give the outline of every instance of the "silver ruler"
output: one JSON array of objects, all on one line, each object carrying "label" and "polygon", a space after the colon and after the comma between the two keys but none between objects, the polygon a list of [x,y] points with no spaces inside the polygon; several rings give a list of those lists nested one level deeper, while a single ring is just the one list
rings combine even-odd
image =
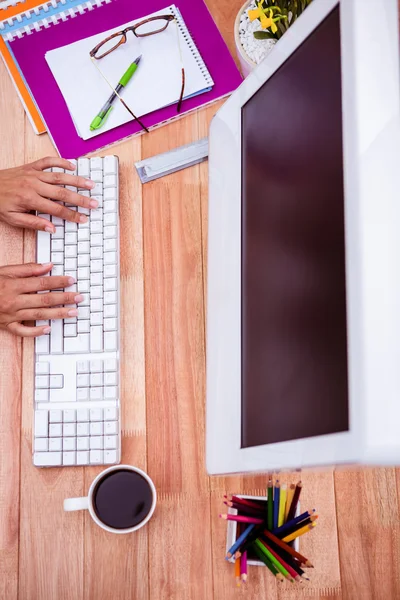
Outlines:
[{"label": "silver ruler", "polygon": [[200,140],[180,147],[175,149],[143,160],[135,163],[138,174],[142,183],[146,183],[159,178],[207,160],[208,156],[208,138],[204,138]]}]

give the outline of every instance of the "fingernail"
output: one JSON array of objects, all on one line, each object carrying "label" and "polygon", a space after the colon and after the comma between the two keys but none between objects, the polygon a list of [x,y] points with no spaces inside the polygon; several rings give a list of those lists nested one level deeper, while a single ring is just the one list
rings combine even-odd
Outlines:
[{"label": "fingernail", "polygon": [[71,168],[70,170],[73,171],[76,169],[76,165],[74,165],[74,164],[70,162],[69,164]]},{"label": "fingernail", "polygon": [[45,268],[49,268],[53,265],[52,264],[51,262],[47,263],[42,263],[42,265],[41,266]]},{"label": "fingernail", "polygon": [[72,277],[69,277],[68,279],[68,283],[69,285],[73,285],[76,281],[76,279]]},{"label": "fingernail", "polygon": [[67,314],[68,314],[69,317],[73,317],[78,315],[78,310],[76,309],[72,309],[70,310],[69,310]]},{"label": "fingernail", "polygon": [[79,294],[74,297],[74,301],[77,303],[82,302],[84,298],[82,294]]},{"label": "fingernail", "polygon": [[90,203],[90,207],[93,208],[97,208],[98,206],[98,202],[95,200],[91,200]]},{"label": "fingernail", "polygon": [[82,214],[80,217],[79,221],[82,223],[86,223],[88,219],[87,216]]},{"label": "fingernail", "polygon": [[51,234],[54,233],[54,229],[51,227],[47,227],[49,226],[45,227],[45,231]]},{"label": "fingernail", "polygon": [[94,181],[90,180],[85,180],[86,187],[87,187],[91,189],[93,189],[95,186],[96,185]]},{"label": "fingernail", "polygon": [[49,327],[45,327],[43,330],[44,333],[46,334],[50,333],[51,329],[51,327],[47,326]]}]

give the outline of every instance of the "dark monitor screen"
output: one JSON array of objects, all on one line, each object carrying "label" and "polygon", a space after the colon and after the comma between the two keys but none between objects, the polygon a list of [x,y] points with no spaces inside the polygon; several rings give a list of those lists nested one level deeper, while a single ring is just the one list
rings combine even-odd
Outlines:
[{"label": "dark monitor screen", "polygon": [[242,108],[242,433],[242,448],[344,431],[349,429],[348,403],[344,213],[341,82],[341,58],[339,12],[337,7]]}]

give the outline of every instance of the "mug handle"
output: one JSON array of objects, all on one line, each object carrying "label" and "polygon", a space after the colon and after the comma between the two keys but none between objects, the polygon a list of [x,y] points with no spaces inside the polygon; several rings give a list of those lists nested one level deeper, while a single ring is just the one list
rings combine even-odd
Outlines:
[{"label": "mug handle", "polygon": [[64,511],[71,511],[84,510],[89,508],[89,498],[87,497],[80,497],[76,498],[72,498],[66,499],[64,501]]}]

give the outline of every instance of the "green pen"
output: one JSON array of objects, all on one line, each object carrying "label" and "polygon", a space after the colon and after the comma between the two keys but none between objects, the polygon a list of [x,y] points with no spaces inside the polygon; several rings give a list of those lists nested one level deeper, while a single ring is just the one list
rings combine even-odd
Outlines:
[{"label": "green pen", "polygon": [[141,54],[128,68],[127,70],[121,78],[115,90],[101,109],[94,119],[90,125],[90,130],[93,131],[99,129],[103,126],[111,111],[113,107],[113,104],[116,98],[118,98],[117,94],[128,84],[135,72],[141,59]]}]

